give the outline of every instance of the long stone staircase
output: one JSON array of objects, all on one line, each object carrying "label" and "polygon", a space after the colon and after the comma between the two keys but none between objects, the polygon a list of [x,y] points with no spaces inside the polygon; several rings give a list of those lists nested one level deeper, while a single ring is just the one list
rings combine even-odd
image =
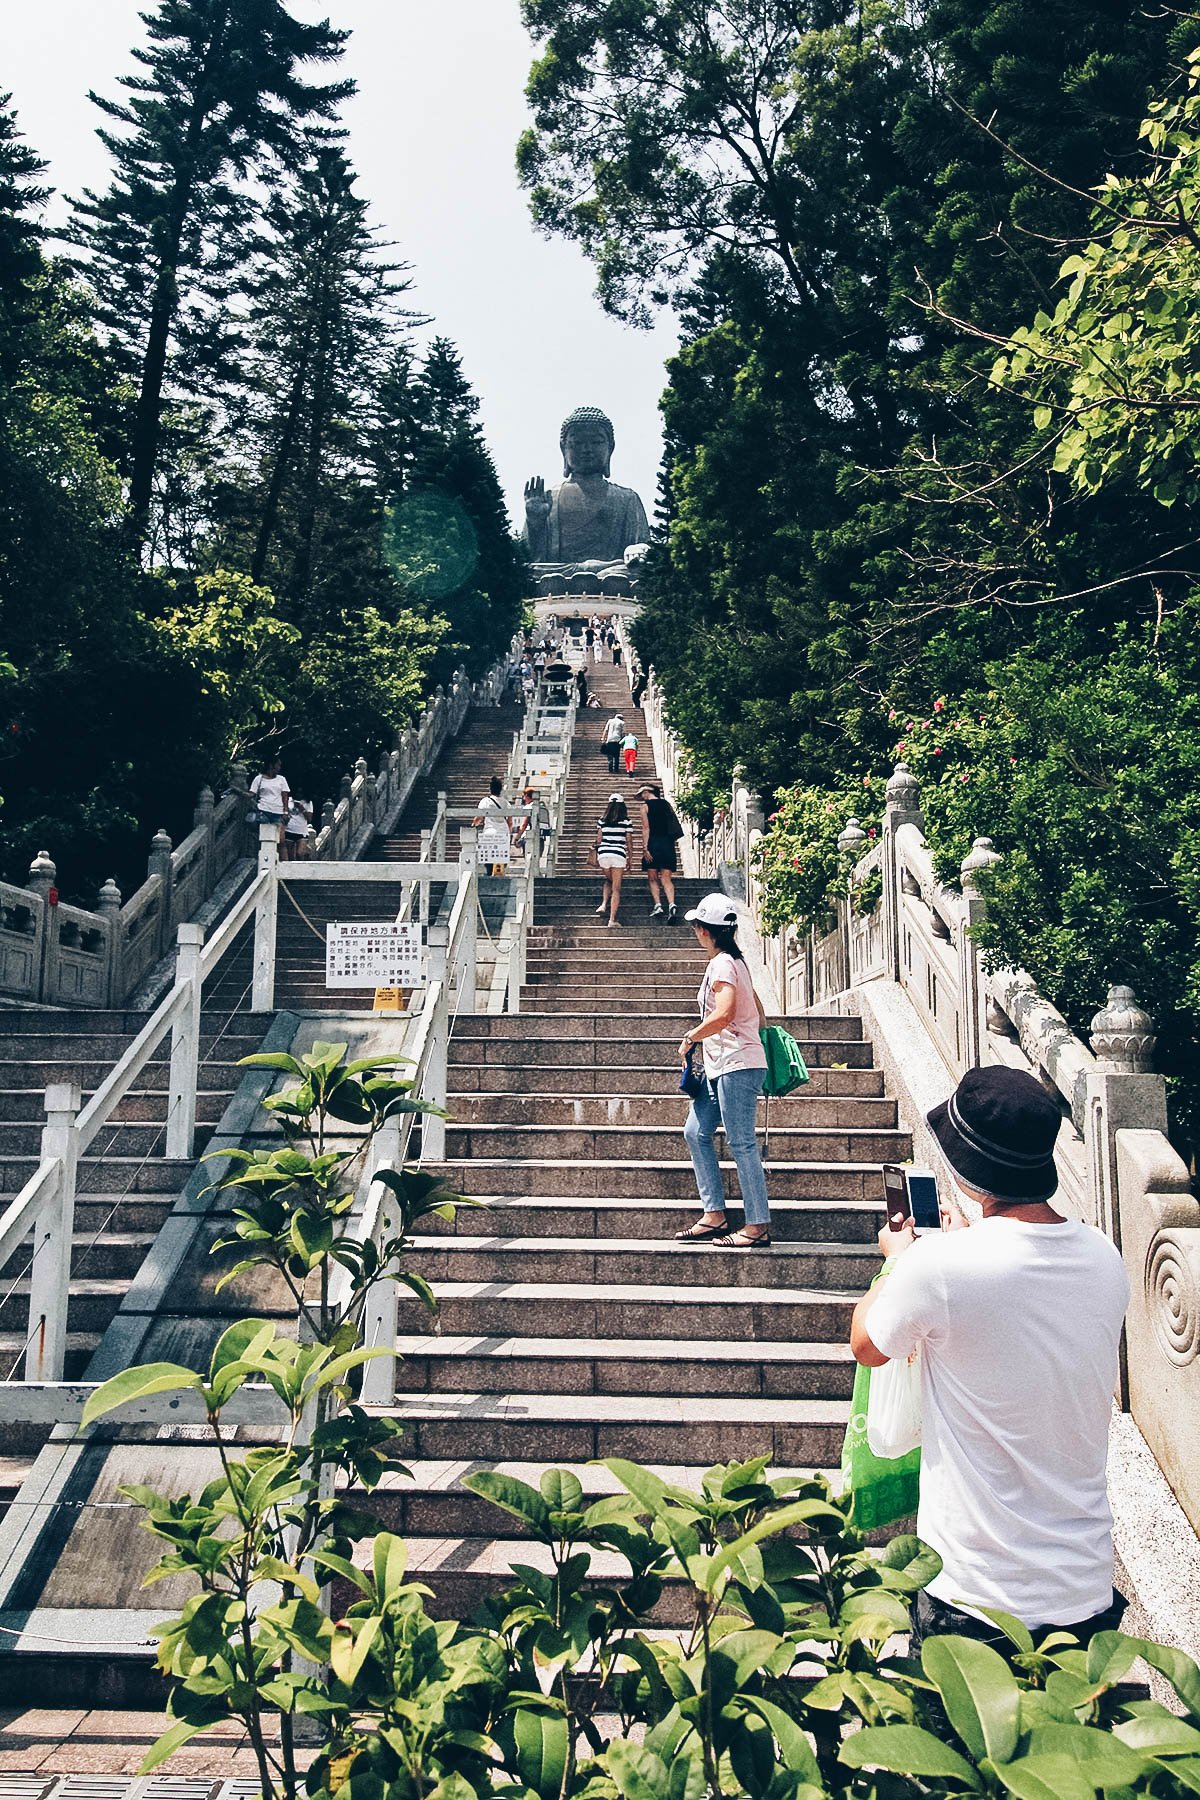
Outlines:
[{"label": "long stone staircase", "polygon": [[[769,1453],[779,1468],[836,1467],[854,1373],[847,1340],[850,1309],[876,1269],[882,1163],[911,1151],[856,1019],[812,1016],[789,1021],[813,1073],[806,1090],[770,1105],[767,1168],[775,1243],[766,1253],[676,1243],[674,1234],[698,1215],[694,1178],[681,1134],[688,1102],[677,1092],[677,1041],[694,1017],[704,961],[689,927],[650,919],[649,891],[634,856],[618,930],[594,915],[600,878],[582,872],[607,794],[632,791],[655,767],[644,733],[636,779],[610,776],[598,739],[615,704],[633,721],[624,671],[602,665],[587,672],[605,708],[579,714],[559,875],[539,883],[520,1014],[458,1019],[452,1036],[446,1181],[487,1205],[419,1241],[417,1265],[440,1297],[436,1334],[414,1304],[403,1309],[397,1412],[409,1429],[403,1448],[412,1475],[374,1500],[409,1537],[412,1559],[443,1613],[462,1613],[509,1581],[512,1561],[539,1562],[539,1547],[496,1532],[514,1530],[461,1486],[464,1473],[493,1466],[534,1480],[547,1464],[571,1466],[590,1495],[612,1491],[613,1480],[590,1460],[615,1455],[649,1462],[672,1480],[694,1484],[710,1462]],[[681,912],[703,889],[679,882]]]},{"label": "long stone staircase", "polygon": [[[591,1496],[616,1487],[597,1457],[633,1457],[688,1485],[713,1461],[770,1454],[779,1470],[836,1466],[854,1373],[846,1341],[851,1307],[876,1268],[882,1163],[911,1153],[857,1019],[815,1015],[790,1021],[813,1074],[804,1091],[761,1110],[775,1243],[770,1251],[736,1252],[674,1240],[699,1209],[682,1133],[687,1103],[677,1091],[676,1043],[695,1013],[704,960],[689,926],[650,919],[650,895],[635,852],[617,930],[595,915],[601,883],[586,858],[607,795],[654,773],[653,754],[622,669],[591,664],[587,673],[603,707],[579,713],[557,875],[538,882],[520,1013],[459,1015],[451,1033],[445,1178],[485,1204],[418,1238],[414,1259],[441,1301],[436,1329],[415,1301],[402,1300],[396,1412],[407,1428],[400,1450],[412,1476],[391,1478],[369,1504],[409,1538],[412,1570],[429,1585],[438,1614],[465,1614],[510,1581],[513,1562],[540,1563],[541,1549],[461,1485],[468,1472],[494,1466],[534,1480],[548,1464],[572,1467]],[[84,1179],[79,1226],[86,1256],[72,1317],[74,1368],[82,1368],[187,1171],[143,1159],[166,1102],[157,1072],[122,1108],[120,1137]],[[0,1150],[8,1189],[33,1165],[40,1085],[71,1065],[87,1088],[103,1076],[140,1018],[36,1022],[27,1013],[0,1069]],[[78,1619],[85,1641],[104,1636],[103,1608],[145,1608],[138,1586],[154,1550],[131,1513],[109,1513],[121,1462],[89,1476],[88,1505],[111,1578],[102,1594],[84,1598],[90,1539],[67,1531],[44,1577],[25,1581],[20,1605]],[[415,856],[442,788],[453,805],[471,805],[505,764],[517,713],[476,713],[377,854],[388,861]],[[247,951],[238,945],[213,989],[223,1013],[206,1037],[202,1133],[212,1130],[236,1081],[235,1058],[260,1044],[266,1022],[244,1012]],[[318,1013],[323,1007],[323,885],[302,884],[303,919],[280,900],[278,1005]],[[202,1283],[174,1282],[142,1355],[177,1355],[218,1329],[208,1271]],[[618,706],[643,741],[635,780],[610,776],[599,741],[604,722]],[[154,1706],[161,1691],[141,1650],[111,1677],[112,1704]],[[66,1651],[47,1656],[46,1701],[88,1693],[95,1665]],[[204,1479],[169,1432],[136,1479]],[[387,916],[397,897],[388,883],[344,886],[336,900],[360,917]],[[668,1588],[657,1614],[665,1627],[678,1618],[679,1596]],[[23,1315],[0,1315],[15,1355]],[[680,913],[703,889],[680,880]],[[174,1597],[153,1599],[157,1619]]]}]

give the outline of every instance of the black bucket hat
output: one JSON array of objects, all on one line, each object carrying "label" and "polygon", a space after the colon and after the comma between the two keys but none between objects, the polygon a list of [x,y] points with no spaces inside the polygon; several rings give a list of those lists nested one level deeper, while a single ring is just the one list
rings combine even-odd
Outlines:
[{"label": "black bucket hat", "polygon": [[1030,1074],[999,1065],[969,1070],[948,1100],[930,1111],[926,1119],[951,1167],[966,1185],[994,1199],[1012,1203],[1046,1201],[1055,1193],[1059,1179],[1052,1155],[1062,1116],[1059,1107]]}]

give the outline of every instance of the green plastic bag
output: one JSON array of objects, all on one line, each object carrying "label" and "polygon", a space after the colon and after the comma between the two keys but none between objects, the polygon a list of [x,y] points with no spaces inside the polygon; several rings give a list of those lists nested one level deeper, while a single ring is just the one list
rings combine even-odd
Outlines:
[{"label": "green plastic bag", "polygon": [[853,1496],[852,1522],[857,1529],[865,1531],[888,1525],[915,1515],[917,1511],[921,1452],[919,1446],[899,1459],[887,1460],[876,1457],[871,1451],[867,1438],[867,1415],[871,1369],[864,1365],[857,1365],[850,1416],[844,1440],[841,1463],[845,1489]]},{"label": "green plastic bag", "polygon": [[777,1025],[760,1028],[760,1039],[767,1059],[762,1092],[768,1097],[783,1097],[809,1081],[809,1072],[796,1040],[785,1030]]}]

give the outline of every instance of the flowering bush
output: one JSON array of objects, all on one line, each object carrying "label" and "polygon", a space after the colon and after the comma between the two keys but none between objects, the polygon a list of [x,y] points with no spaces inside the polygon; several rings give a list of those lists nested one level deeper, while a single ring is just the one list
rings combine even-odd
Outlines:
[{"label": "flowering bush", "polygon": [[837,839],[850,817],[856,816],[869,838],[877,841],[884,783],[881,777],[864,776],[854,785],[835,790],[799,785],[784,791],[768,821],[768,828],[758,848],[756,865],[761,885],[763,924],[772,932],[792,923],[821,925],[832,912],[837,898],[845,893],[849,862],[837,848]]}]

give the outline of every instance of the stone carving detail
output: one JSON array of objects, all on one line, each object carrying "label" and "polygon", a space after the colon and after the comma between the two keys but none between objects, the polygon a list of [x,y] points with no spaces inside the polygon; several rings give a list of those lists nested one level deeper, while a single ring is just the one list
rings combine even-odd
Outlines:
[{"label": "stone carving detail", "polygon": [[898,762],[886,786],[886,799],[888,806],[913,814],[920,811],[920,784],[904,762]]},{"label": "stone carving detail", "polygon": [[1151,1018],[1139,1005],[1132,988],[1125,985],[1109,986],[1107,1004],[1092,1019],[1090,1029],[1091,1045],[1102,1067],[1107,1071],[1125,1073],[1150,1073],[1156,1040]]},{"label": "stone carving detail", "polygon": [[995,851],[993,841],[990,837],[976,837],[972,849],[960,865],[960,878],[963,894],[974,897],[979,895],[978,876],[985,869],[1001,861],[1000,853]]},{"label": "stone carving detail", "polygon": [[1151,1242],[1147,1255],[1145,1278],[1146,1296],[1157,1339],[1169,1361],[1180,1367],[1190,1364],[1200,1353],[1200,1231],[1160,1229]]}]

